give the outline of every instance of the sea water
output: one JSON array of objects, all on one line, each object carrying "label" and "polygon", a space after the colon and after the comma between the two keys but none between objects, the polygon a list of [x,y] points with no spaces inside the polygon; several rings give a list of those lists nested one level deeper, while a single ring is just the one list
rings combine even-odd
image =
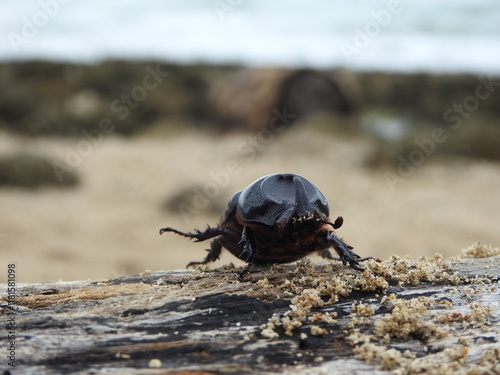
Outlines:
[{"label": "sea water", "polygon": [[484,74],[500,74],[500,0],[421,0],[417,1],[379,0],[373,1],[267,0],[180,0],[176,1],[90,0],[18,0],[0,2],[0,61],[12,61],[38,59],[93,63],[107,59],[150,59],[178,63],[201,63],[322,68],[326,69],[342,67],[357,70],[369,70],[448,73],[469,72]]}]

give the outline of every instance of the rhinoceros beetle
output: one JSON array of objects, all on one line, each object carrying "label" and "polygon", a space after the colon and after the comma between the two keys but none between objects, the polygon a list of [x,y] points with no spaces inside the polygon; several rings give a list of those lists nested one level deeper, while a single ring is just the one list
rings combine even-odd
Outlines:
[{"label": "rhinoceros beetle", "polygon": [[233,255],[247,263],[247,267],[237,276],[240,282],[254,264],[288,263],[298,260],[312,253],[316,253],[325,259],[334,259],[328,249],[334,247],[344,265],[348,264],[354,269],[362,271],[359,262],[370,258],[362,258],[352,251],[352,247],[336,236],[334,230],[341,227],[344,219],[339,216],[333,223],[329,217],[329,207],[326,199],[316,186],[302,176],[288,174],[272,174],[261,177],[242,190],[232,196],[218,226],[208,227],[205,231],[183,232],[170,227],[162,228],[159,233],[172,232],[199,242],[213,238],[207,257],[202,262],[190,262],[186,267],[212,262],[218,259],[223,247],[230,251]]}]

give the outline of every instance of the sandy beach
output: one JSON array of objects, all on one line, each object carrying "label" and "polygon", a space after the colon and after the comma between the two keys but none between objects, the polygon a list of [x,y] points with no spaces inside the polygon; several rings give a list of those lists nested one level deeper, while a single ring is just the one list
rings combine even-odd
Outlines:
[{"label": "sandy beach", "polygon": [[[158,230],[165,225],[187,230],[217,223],[218,215],[193,204],[194,211],[183,217],[179,210],[165,210],[165,201],[181,192],[198,186],[198,192],[209,186],[221,188],[209,200],[219,208],[235,192],[262,175],[278,172],[291,172],[302,175],[315,183],[329,200],[331,216],[344,216],[344,226],[337,231],[360,255],[386,258],[390,255],[430,256],[438,252],[449,257],[476,241],[498,245],[500,241],[498,229],[500,177],[500,164],[493,162],[435,158],[430,157],[409,176],[391,188],[384,174],[389,171],[398,172],[392,167],[367,168],[366,161],[372,151],[370,143],[361,138],[344,138],[314,128],[294,127],[264,143],[251,143],[251,133],[222,135],[179,131],[169,135],[152,133],[130,138],[107,135],[87,153],[74,168],[82,182],[73,188],[44,187],[32,189],[4,186],[0,188],[0,246],[3,260],[17,264],[19,282],[100,279],[150,270],[180,269],[190,260],[201,260],[205,255],[203,243],[193,243],[174,235],[159,235]],[[1,136],[1,154],[27,149],[61,160],[67,159],[69,150],[78,150],[83,140],[52,137],[27,138],[6,133]],[[239,261],[226,252],[214,266]],[[254,153],[241,153],[251,144],[260,149]],[[228,162],[233,168],[229,175]]]}]

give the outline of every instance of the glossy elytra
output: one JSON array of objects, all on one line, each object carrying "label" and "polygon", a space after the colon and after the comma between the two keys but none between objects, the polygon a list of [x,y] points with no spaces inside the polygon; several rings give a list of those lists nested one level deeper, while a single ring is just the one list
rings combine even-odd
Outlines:
[{"label": "glossy elytra", "polygon": [[253,264],[265,264],[294,262],[314,252],[326,259],[334,259],[328,249],[332,247],[336,251],[344,265],[349,264],[352,268],[362,271],[359,262],[370,258],[362,258],[352,251],[352,247],[336,236],[334,229],[340,228],[344,219],[339,216],[333,223],[329,217],[329,206],[326,199],[316,186],[303,177],[293,174],[271,174],[260,178],[232,196],[226,209],[217,227],[208,227],[205,231],[183,232],[170,227],[162,228],[159,233],[171,232],[193,239],[197,242],[212,239],[208,254],[202,262],[190,262],[187,266],[210,263],[218,259],[223,247],[240,259],[247,262],[247,266],[237,277],[241,281],[244,274],[248,273]]}]

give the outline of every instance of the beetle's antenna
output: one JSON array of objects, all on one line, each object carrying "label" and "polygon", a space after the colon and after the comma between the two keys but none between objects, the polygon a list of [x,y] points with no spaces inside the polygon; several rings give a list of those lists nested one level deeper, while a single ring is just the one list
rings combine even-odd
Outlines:
[{"label": "beetle's antenna", "polygon": [[341,227],[343,223],[343,217],[341,216],[339,216],[335,221],[333,224],[331,221],[324,220],[320,220],[322,223],[330,225],[335,229],[337,229]]}]

